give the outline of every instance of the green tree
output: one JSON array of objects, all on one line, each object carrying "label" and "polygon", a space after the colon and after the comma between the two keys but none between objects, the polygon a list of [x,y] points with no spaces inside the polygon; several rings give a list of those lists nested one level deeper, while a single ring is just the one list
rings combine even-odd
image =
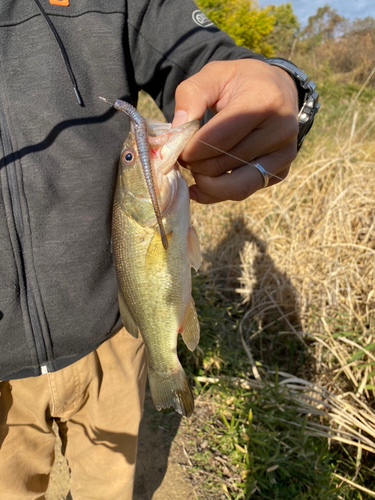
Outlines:
[{"label": "green tree", "polygon": [[343,33],[347,22],[345,18],[338,14],[338,12],[327,4],[324,6],[318,8],[316,14],[308,18],[308,24],[301,34],[301,38],[308,42],[308,47],[322,44],[325,42],[333,40]]},{"label": "green tree", "polygon": [[271,5],[269,13],[274,17],[275,21],[273,29],[270,34],[266,37],[266,41],[271,45],[273,52],[280,56],[292,58],[293,49],[298,37],[300,29],[298,18],[294,13],[291,2],[286,4],[282,4],[278,6]]},{"label": "green tree", "polygon": [[198,0],[198,5],[207,16],[221,29],[227,32],[234,40],[237,44],[259,52],[267,56],[274,55],[274,49],[271,43],[266,40],[274,28],[276,21],[275,16],[271,14],[271,8],[268,7],[260,9],[256,1],[252,0]]}]

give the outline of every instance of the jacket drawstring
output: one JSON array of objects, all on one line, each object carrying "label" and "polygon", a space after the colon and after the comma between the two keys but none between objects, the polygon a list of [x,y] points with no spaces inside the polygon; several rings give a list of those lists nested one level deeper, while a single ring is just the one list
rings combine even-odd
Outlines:
[{"label": "jacket drawstring", "polygon": [[59,35],[55,27],[50,19],[44,10],[39,0],[34,0],[35,3],[43,17],[47,23],[52,32],[57,43],[61,54],[63,59],[71,81],[73,86],[74,93],[80,106],[84,106],[83,101],[77,87],[77,83],[70,63],[68,57],[67,53]]}]

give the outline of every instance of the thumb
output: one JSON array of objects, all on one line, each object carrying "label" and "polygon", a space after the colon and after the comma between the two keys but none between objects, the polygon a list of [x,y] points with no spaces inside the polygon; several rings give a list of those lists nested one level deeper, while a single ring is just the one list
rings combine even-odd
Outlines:
[{"label": "thumb", "polygon": [[223,80],[222,68],[220,72],[220,63],[212,62],[206,65],[197,73],[191,77],[180,83],[176,89],[175,96],[175,108],[174,117],[172,123],[173,128],[189,121],[202,118],[207,109],[214,107],[220,97]]}]

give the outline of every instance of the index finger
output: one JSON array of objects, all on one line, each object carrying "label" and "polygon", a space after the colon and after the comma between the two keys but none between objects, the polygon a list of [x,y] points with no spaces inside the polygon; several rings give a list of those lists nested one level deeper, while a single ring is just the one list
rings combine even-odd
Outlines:
[{"label": "index finger", "polygon": [[218,113],[195,134],[181,155],[181,159],[186,163],[205,160],[219,155],[232,149],[255,129],[259,126],[257,119],[257,115],[248,111],[241,110],[235,105],[226,108]]}]

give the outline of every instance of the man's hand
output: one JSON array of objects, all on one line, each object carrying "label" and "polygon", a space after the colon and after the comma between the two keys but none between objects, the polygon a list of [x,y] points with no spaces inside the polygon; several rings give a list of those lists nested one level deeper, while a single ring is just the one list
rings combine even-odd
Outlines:
[{"label": "man's hand", "polygon": [[[196,133],[180,157],[181,164],[189,167],[194,177],[196,184],[190,187],[191,198],[201,203],[207,204],[225,200],[243,200],[262,187],[264,181],[260,172],[255,168],[244,163],[259,162],[269,174],[269,185],[275,184],[287,176],[289,168],[297,153],[298,117],[298,99],[296,86],[291,77],[283,70],[257,60],[245,59],[246,60],[210,62],[199,72],[183,82],[177,87],[175,112],[173,127],[194,119],[200,119],[208,108],[216,115]],[[203,143],[209,144],[232,155],[225,154]]]}]

